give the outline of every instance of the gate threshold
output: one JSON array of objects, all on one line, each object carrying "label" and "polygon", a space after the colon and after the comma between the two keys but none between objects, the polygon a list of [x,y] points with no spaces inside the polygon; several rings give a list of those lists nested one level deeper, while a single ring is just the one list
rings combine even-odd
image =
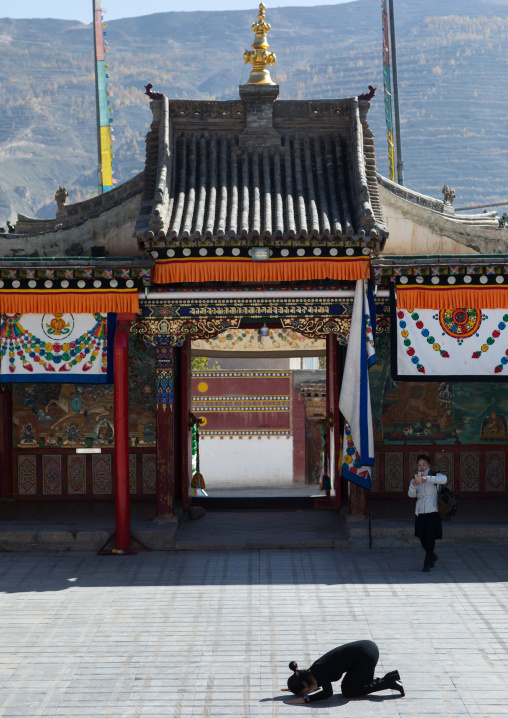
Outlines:
[{"label": "gate threshold", "polygon": [[315,495],[299,496],[282,495],[278,496],[223,496],[191,497],[191,506],[201,506],[207,510],[249,510],[256,509],[281,511],[282,510],[295,510],[313,508],[315,507],[315,500],[322,500],[328,498],[324,495],[320,494]]}]

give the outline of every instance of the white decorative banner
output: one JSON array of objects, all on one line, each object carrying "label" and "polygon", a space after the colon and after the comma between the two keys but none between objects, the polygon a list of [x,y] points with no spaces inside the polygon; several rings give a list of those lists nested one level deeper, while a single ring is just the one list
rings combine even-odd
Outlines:
[{"label": "white decorative banner", "polygon": [[392,365],[393,379],[412,380],[424,379],[434,381],[448,380],[455,377],[462,380],[495,379],[508,380],[508,313],[506,309],[491,309],[458,308],[440,310],[424,309],[402,310],[396,308],[396,323],[392,330],[396,344]]},{"label": "white decorative banner", "polygon": [[20,314],[0,314],[0,382],[38,382],[111,383],[113,379],[113,345],[116,314]]},{"label": "white decorative banner", "polygon": [[341,475],[368,490],[371,488],[371,479],[370,468],[374,463],[374,446],[368,370],[376,361],[375,348],[375,308],[371,287],[366,280],[357,280],[349,338],[339,401],[339,408],[345,419]]}]

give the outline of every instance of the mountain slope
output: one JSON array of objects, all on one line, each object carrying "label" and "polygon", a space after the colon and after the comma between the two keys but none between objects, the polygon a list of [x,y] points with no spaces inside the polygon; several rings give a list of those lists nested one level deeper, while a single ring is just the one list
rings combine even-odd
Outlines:
[{"label": "mountain slope", "polygon": [[[498,0],[430,0],[424,3],[397,0],[396,18],[402,145],[406,186],[438,197],[445,182],[455,187],[458,206],[508,200],[508,177],[506,167],[508,148],[508,97],[504,83],[508,62],[508,2]],[[0,87],[4,104],[0,120],[0,224],[19,213],[55,216],[54,193],[59,184],[67,186],[73,202],[97,193],[97,160],[92,25],[56,20],[0,20]],[[144,167],[144,139],[151,117],[143,86],[149,82],[169,97],[230,99],[237,96],[239,84],[247,80],[249,70],[243,64],[242,53],[252,43],[250,27],[256,15],[254,11],[167,13],[110,22],[107,26],[116,136],[115,153],[116,178],[125,181]],[[378,88],[368,118],[376,136],[379,171],[387,175],[386,146],[382,92],[381,22],[379,0],[357,0],[346,5],[266,9],[272,28],[268,40],[278,59],[271,76],[280,84],[280,99],[345,97],[365,92],[370,83]]]}]

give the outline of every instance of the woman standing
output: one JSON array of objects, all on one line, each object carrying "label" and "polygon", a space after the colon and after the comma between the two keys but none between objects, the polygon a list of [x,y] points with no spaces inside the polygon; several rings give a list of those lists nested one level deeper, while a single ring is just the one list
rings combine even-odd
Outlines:
[{"label": "woman standing", "polygon": [[422,453],[417,459],[417,472],[409,485],[408,496],[417,499],[415,511],[415,536],[419,538],[425,553],[423,572],[429,572],[433,568],[438,557],[434,552],[435,540],[442,538],[442,524],[438,509],[438,485],[447,484],[447,477],[443,474],[436,472],[435,475],[430,475],[430,458]]},{"label": "woman standing", "polygon": [[333,695],[332,682],[337,681],[345,674],[341,684],[342,694],[346,697],[357,697],[388,689],[396,690],[403,696],[405,695],[398,671],[391,671],[382,678],[374,679],[374,673],[379,657],[379,650],[376,644],[369,640],[360,640],[340,646],[330,651],[314,662],[308,670],[299,670],[296,662],[292,661],[288,667],[294,672],[288,679],[286,688],[281,690],[288,690],[300,697],[286,702],[292,704],[310,703],[327,699]]}]

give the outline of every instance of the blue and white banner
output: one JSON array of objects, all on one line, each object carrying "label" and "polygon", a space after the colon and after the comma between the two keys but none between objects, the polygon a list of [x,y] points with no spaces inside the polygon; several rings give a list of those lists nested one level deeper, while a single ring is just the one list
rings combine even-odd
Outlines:
[{"label": "blue and white banner", "polygon": [[113,350],[116,314],[17,314],[0,314],[0,382],[56,382],[87,383],[111,383],[113,379]]},{"label": "blue and white banner", "polygon": [[374,465],[374,444],[368,370],[376,361],[375,348],[375,308],[371,287],[366,280],[357,280],[351,325],[339,402],[339,408],[345,419],[341,475],[368,490],[371,486],[370,466]]}]

